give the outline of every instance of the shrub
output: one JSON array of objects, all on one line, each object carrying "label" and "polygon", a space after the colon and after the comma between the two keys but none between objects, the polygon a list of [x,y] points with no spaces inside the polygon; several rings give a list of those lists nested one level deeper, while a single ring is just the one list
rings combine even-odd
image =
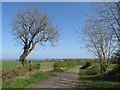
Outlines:
[{"label": "shrub", "polygon": [[85,69],[94,64],[94,61],[90,60],[92,61],[86,61],[85,65],[84,65],[79,69]]},{"label": "shrub", "polygon": [[28,69],[29,72],[30,70],[30,73],[33,69],[33,67],[31,65]]},{"label": "shrub", "polygon": [[120,82],[120,67],[117,67],[112,70],[106,73],[105,73],[103,77],[106,79],[107,79]]},{"label": "shrub", "polygon": [[58,62],[55,62],[54,65],[54,70],[61,68],[60,67]]},{"label": "shrub", "polygon": [[85,73],[88,75],[94,75],[98,74],[98,70],[87,69],[89,70]]},{"label": "shrub", "polygon": [[40,63],[36,64],[35,70],[36,69],[40,69]]},{"label": "shrub", "polygon": [[60,69],[57,69],[53,70],[53,72],[64,72],[64,70]]},{"label": "shrub", "polygon": [[70,68],[83,64],[80,62],[55,62],[54,65],[54,70],[64,68],[68,67],[66,68]]},{"label": "shrub", "polygon": [[113,54],[111,61],[111,63],[116,64],[119,66],[120,66],[120,50],[117,50],[116,53]]}]

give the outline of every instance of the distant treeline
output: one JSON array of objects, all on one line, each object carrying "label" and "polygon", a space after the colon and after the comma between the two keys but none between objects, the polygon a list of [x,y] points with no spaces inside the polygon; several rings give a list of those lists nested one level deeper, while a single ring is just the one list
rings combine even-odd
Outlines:
[{"label": "distant treeline", "polygon": [[[46,59],[40,60],[42,59],[38,60],[36,60],[32,59],[34,60],[30,59],[30,61],[28,58],[28,61],[37,62],[35,61],[39,62],[37,61],[42,62],[63,62],[74,61],[75,63],[75,61],[79,62],[77,61],[82,62],[92,60],[96,62],[99,62],[99,59]],[[17,60],[2,60],[5,61],[19,61]]]},{"label": "distant treeline", "polygon": [[42,61],[49,62],[54,62],[52,61],[56,62],[60,62],[59,61],[63,62],[66,61],[64,62],[73,61],[75,62],[76,60],[78,62],[79,61],[80,62],[92,60],[98,60],[96,59],[54,59],[50,60],[44,60]]}]

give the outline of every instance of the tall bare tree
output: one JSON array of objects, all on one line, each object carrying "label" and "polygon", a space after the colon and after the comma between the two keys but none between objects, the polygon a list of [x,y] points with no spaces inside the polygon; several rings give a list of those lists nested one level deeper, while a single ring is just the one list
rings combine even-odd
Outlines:
[{"label": "tall bare tree", "polygon": [[101,2],[97,4],[97,8],[96,6],[95,9],[94,15],[91,16],[93,17],[90,17],[86,20],[87,22],[84,28],[83,29],[83,37],[82,37],[85,43],[85,45],[89,50],[90,51],[100,59],[101,66],[100,71],[101,69],[101,73],[106,72],[108,64],[109,64],[111,56],[112,56],[114,51],[117,49],[118,49],[118,42],[120,42],[120,16],[119,18],[120,14],[120,3],[118,2]]},{"label": "tall bare tree", "polygon": [[118,43],[114,42],[114,38],[113,31],[108,31],[109,28],[106,27],[101,24],[101,22],[99,22],[96,20],[90,20],[88,24],[84,27],[82,31],[83,31],[83,39],[85,43],[85,45],[88,49],[91,52],[96,56],[99,58],[101,66],[100,65],[100,69],[101,73],[102,73],[106,72],[109,62],[110,64],[110,59],[113,53],[117,48],[117,44]]},{"label": "tall bare tree", "polygon": [[47,42],[48,41],[52,44],[50,45],[54,45],[53,43],[57,41],[58,41],[59,35],[59,29],[53,25],[50,17],[45,13],[43,11],[36,8],[28,8],[24,10],[18,10],[18,11],[13,17],[13,19],[11,24],[12,28],[12,32],[15,37],[22,46],[23,48],[23,52],[19,59],[19,60],[22,64],[24,67],[26,59],[26,58],[31,52],[35,48],[36,44],[44,45],[46,41]]}]

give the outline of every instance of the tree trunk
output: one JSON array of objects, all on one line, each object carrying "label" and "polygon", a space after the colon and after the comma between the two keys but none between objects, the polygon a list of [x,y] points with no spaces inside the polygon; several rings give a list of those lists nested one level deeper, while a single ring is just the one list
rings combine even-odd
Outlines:
[{"label": "tree trunk", "polygon": [[19,60],[22,64],[24,67],[25,63],[26,65],[27,63],[26,57],[31,53],[29,51],[25,50],[24,51],[20,57]]},{"label": "tree trunk", "polygon": [[[31,52],[34,48],[36,43],[34,43],[31,41],[27,46],[27,43],[24,47],[24,50],[22,54],[19,59],[19,60],[22,64],[23,66],[28,63],[27,62],[26,58]],[[32,47],[31,45],[32,42]],[[31,46],[31,47],[30,48],[30,46]]]},{"label": "tree trunk", "polygon": [[101,74],[104,74],[107,70],[108,65],[106,61],[105,60],[101,60],[100,70]]}]

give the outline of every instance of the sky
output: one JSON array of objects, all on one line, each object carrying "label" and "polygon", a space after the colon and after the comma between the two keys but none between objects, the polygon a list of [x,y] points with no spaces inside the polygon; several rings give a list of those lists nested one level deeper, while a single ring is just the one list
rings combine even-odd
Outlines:
[{"label": "sky", "polygon": [[118,2],[120,0],[0,0],[3,2],[114,2],[114,1]]},{"label": "sky", "polygon": [[0,61],[2,58],[2,4],[0,0],[0,21],[1,19],[0,26]]},{"label": "sky", "polygon": [[25,8],[29,8],[34,7],[39,8],[46,12],[49,16],[53,18],[53,24],[58,26],[60,29],[60,35],[61,33],[60,39],[56,46],[54,48],[48,45],[44,46],[46,47],[38,46],[38,44],[34,51],[32,51],[30,55],[26,58],[29,59],[42,59],[61,58],[94,58],[96,57],[89,52],[88,52],[86,48],[80,48],[84,42],[80,43],[79,41],[78,43],[78,35],[74,32],[79,31],[80,33],[82,29],[85,24],[85,22],[87,15],[92,15],[93,9],[95,7],[95,3],[93,2],[30,2],[32,3],[28,2],[3,2],[2,5],[2,59],[18,59],[19,57],[22,53],[22,47],[19,45],[16,46],[16,41],[10,31],[13,29],[10,26],[11,21],[11,17],[15,14],[18,9],[24,10]]}]

